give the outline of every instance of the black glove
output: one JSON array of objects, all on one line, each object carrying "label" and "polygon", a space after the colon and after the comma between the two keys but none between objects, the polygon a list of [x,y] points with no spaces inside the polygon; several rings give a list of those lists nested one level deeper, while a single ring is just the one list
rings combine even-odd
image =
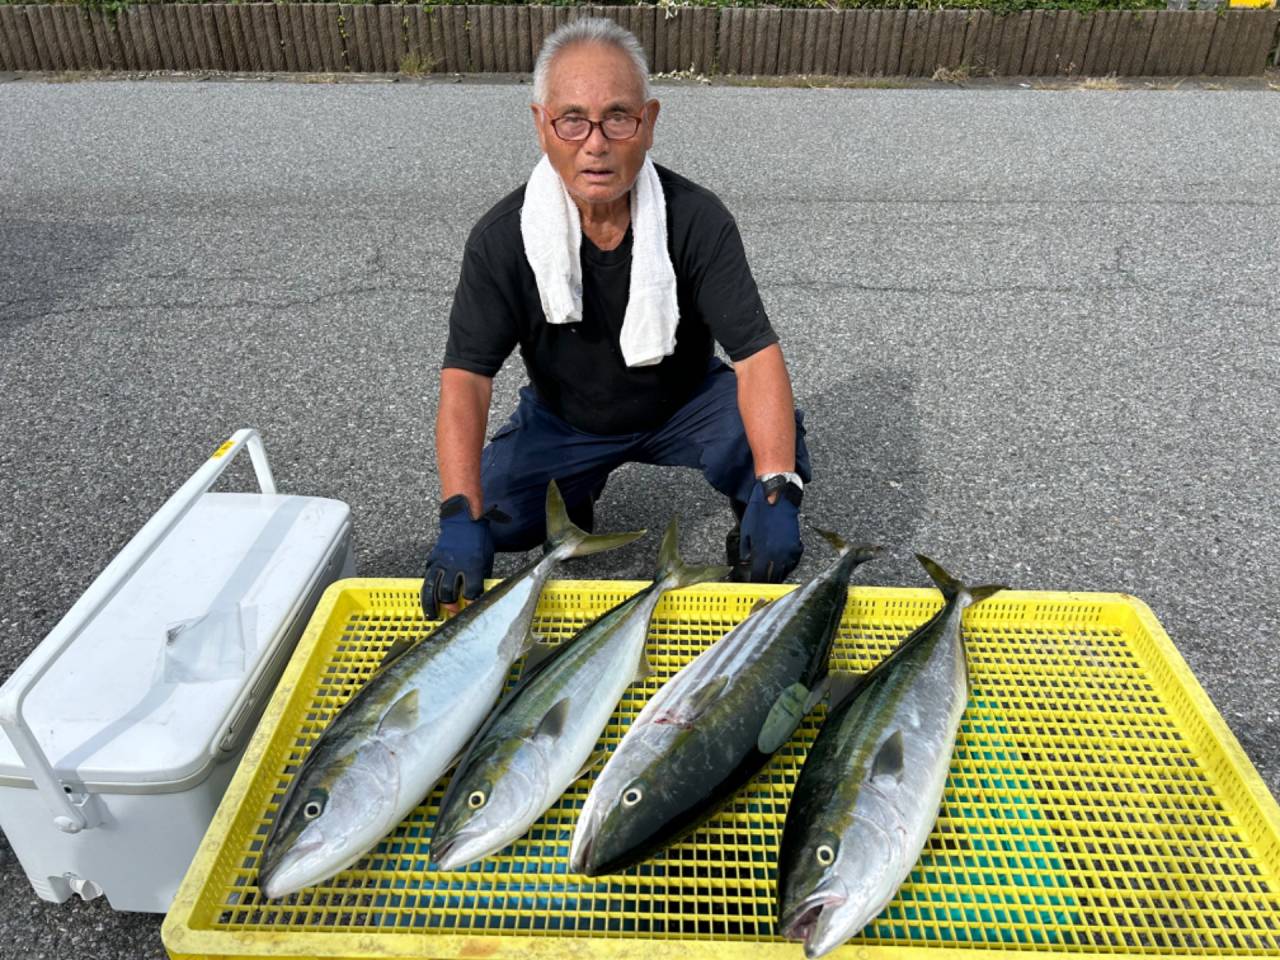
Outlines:
[{"label": "black glove", "polygon": [[431,620],[438,618],[440,605],[457,603],[460,595],[469,600],[477,599],[483,591],[484,581],[492,572],[495,548],[487,514],[476,520],[471,517],[469,503],[464,495],[458,494],[445,501],[440,508],[440,536],[429,555],[421,595],[421,603],[425,618]]},{"label": "black glove", "polygon": [[[758,480],[754,486],[741,522],[740,555],[748,565],[750,582],[780,583],[797,565],[803,553],[798,514],[802,491],[792,483],[776,475],[766,484]],[[777,492],[775,503],[768,503],[769,495]]]}]

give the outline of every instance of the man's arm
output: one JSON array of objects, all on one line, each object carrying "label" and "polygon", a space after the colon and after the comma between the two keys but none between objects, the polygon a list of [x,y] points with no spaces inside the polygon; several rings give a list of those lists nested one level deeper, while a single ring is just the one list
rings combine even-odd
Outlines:
[{"label": "man's arm", "polygon": [[[494,550],[487,519],[480,518],[484,510],[480,462],[492,391],[492,378],[457,368],[444,368],[442,372],[436,431],[437,464],[442,489],[440,535],[428,558],[421,599],[425,616],[432,620],[442,611],[452,615],[458,611],[463,597],[474,599],[480,595],[485,577],[491,574]],[[450,504],[451,498],[463,497],[467,503]]]},{"label": "man's arm", "polygon": [[780,347],[775,342],[734,365],[738,383],[738,406],[753,457],[756,477],[772,473],[795,471],[795,450],[796,446],[794,401],[789,377]]},{"label": "man's arm", "polygon": [[442,503],[459,493],[467,498],[472,518],[478,518],[484,510],[480,463],[492,392],[492,378],[457,368],[446,368],[442,371],[436,428],[436,451]]}]

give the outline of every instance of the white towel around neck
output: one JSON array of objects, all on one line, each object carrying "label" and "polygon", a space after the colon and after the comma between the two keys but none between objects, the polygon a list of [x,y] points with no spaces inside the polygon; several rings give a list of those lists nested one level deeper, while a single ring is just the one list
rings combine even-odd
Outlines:
[{"label": "white towel around neck", "polygon": [[[674,351],[679,316],[674,269],[667,250],[667,228],[664,193],[654,165],[647,157],[631,191],[632,252],[629,295],[620,338],[620,348],[628,367],[654,366]],[[525,255],[533,271],[547,322],[558,325],[582,320],[581,223],[578,209],[545,154],[533,171],[526,188],[520,222]]]}]

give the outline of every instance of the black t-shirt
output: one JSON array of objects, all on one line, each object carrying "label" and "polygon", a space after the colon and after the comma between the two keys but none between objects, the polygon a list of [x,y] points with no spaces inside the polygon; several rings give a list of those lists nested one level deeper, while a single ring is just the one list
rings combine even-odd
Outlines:
[{"label": "black t-shirt", "polygon": [[550,324],[545,321],[534,275],[525,257],[520,228],[523,186],[503,199],[478,222],[468,240],[452,309],[444,365],[492,377],[517,345],[539,398],[573,427],[592,434],[612,435],[656,429],[687,401],[704,378],[715,338],[732,360],[740,360],[777,341],[749,269],[736,223],[715,194],[664,168],[656,166],[666,200],[669,254],[675,271],[680,316],[675,351],[658,365],[628,368],[618,345],[629,292],[632,240],[630,228],[617,249],[602,252],[584,235],[582,239],[583,319],[576,323]]}]

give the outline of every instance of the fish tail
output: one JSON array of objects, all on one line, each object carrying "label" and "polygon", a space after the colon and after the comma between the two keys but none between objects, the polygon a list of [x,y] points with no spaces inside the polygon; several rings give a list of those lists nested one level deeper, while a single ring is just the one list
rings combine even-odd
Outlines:
[{"label": "fish tail", "polygon": [[578,527],[569,519],[564,501],[556,483],[553,479],[548,486],[546,501],[546,515],[547,539],[544,545],[544,554],[557,553],[560,558],[581,557],[621,547],[644,536],[646,530],[600,535],[590,534]]},{"label": "fish tail", "polygon": [[675,589],[725,577],[730,573],[732,568],[725,566],[688,566],[683,563],[678,551],[678,521],[673,517],[665,531],[659,552],[658,565],[654,577],[655,582],[662,584],[662,589]]},{"label": "fish tail", "polygon": [[921,554],[916,554],[916,557],[942,593],[948,603],[957,597],[967,595],[969,599],[966,606],[978,603],[1008,587],[1001,584],[990,584],[973,587],[969,587],[951,575],[933,560]]}]

